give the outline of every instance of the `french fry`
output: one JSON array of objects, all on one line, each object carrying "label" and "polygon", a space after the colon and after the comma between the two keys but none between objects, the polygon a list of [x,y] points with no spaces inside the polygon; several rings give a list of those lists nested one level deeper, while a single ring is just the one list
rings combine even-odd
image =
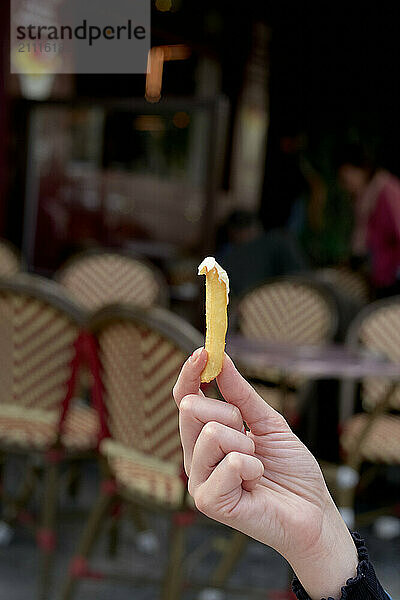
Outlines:
[{"label": "french fry", "polygon": [[217,377],[221,371],[223,363],[225,344],[225,340],[228,322],[227,315],[227,309],[229,290],[229,280],[226,272],[216,261],[214,257],[208,257],[199,265],[198,274],[206,276],[206,336],[205,345],[208,355],[208,361],[204,370],[201,376],[201,382],[208,383]]}]

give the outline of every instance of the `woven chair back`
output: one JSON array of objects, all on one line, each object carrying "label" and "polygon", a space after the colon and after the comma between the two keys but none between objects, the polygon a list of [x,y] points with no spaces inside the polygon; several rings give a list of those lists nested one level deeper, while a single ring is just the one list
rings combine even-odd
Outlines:
[{"label": "woven chair back", "polygon": [[74,356],[74,344],[79,332],[81,317],[79,310],[63,298],[56,284],[33,276],[25,275],[16,280],[0,280],[0,406],[9,405],[14,410],[35,409],[41,411],[45,411],[61,408],[61,404],[66,395],[67,388],[71,375],[71,362]]},{"label": "woven chair back", "polygon": [[155,305],[166,305],[166,285],[163,278],[157,270],[145,262],[119,253],[98,251],[79,254],[65,264],[56,275],[58,282],[66,288],[74,300],[86,309],[93,311],[110,304],[125,303],[145,308]]},{"label": "woven chair back", "polygon": [[353,271],[345,267],[328,267],[330,268],[320,269],[317,273],[318,278],[322,281],[325,281],[336,287],[343,295],[350,298],[362,306],[368,303],[370,294],[368,284],[366,278],[361,274]]},{"label": "woven chair back", "polygon": [[[349,330],[348,343],[353,346],[358,345],[375,354],[389,360],[400,363],[400,297],[394,297],[372,303],[361,312]],[[391,384],[387,380],[377,377],[363,379],[362,386],[363,405],[366,410],[372,410],[379,401],[383,399]],[[393,396],[391,403],[392,408],[400,409],[400,385]]]},{"label": "woven chair back", "polygon": [[98,338],[104,388],[104,401],[108,416],[108,426],[111,435],[116,442],[148,456],[181,464],[182,456],[178,425],[178,412],[172,396],[172,390],[184,361],[191,352],[202,343],[202,338],[192,327],[168,311],[158,308],[147,311],[120,306],[107,308],[93,316],[92,327]]},{"label": "woven chair back", "polygon": [[275,342],[303,344],[317,344],[330,340],[336,329],[337,320],[336,309],[334,302],[325,289],[321,286],[303,279],[287,278],[267,282],[252,290],[243,296],[238,305],[239,327],[242,334],[250,338],[263,338]]}]

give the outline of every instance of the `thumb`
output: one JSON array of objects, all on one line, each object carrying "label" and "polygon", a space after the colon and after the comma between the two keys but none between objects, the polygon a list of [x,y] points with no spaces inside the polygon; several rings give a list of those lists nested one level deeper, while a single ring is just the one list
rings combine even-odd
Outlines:
[{"label": "thumb", "polygon": [[261,397],[243,377],[238,371],[229,356],[225,354],[224,359],[223,368],[217,379],[218,386],[225,400],[229,403],[238,407],[244,419],[249,426],[252,432],[256,434],[263,434],[267,433],[271,430],[287,430],[287,425],[282,416],[264,401]]}]

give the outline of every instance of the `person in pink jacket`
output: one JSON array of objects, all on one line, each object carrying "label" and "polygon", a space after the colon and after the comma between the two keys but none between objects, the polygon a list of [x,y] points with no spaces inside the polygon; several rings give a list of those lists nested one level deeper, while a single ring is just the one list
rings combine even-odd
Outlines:
[{"label": "person in pink jacket", "polygon": [[341,187],[349,193],[354,201],[354,209],[355,221],[352,243],[352,252],[355,257],[367,258],[369,263],[369,272],[371,283],[376,292],[377,297],[384,297],[400,293],[400,180],[389,172],[376,168],[366,152],[359,145],[349,145],[338,155],[337,165],[338,180]]}]

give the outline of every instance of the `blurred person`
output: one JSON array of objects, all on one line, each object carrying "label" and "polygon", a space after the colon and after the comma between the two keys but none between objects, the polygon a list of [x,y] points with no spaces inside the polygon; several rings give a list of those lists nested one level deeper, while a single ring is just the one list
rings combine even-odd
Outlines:
[{"label": "blurred person", "polygon": [[267,174],[265,195],[262,208],[263,218],[266,227],[286,227],[299,238],[306,229],[316,233],[322,229],[324,222],[324,209],[326,202],[326,186],[322,178],[311,164],[305,154],[307,143],[306,136],[295,127],[289,127],[285,133],[278,139],[279,148],[267,163],[268,169]]},{"label": "blurred person", "polygon": [[217,259],[231,275],[231,288],[233,293],[237,295],[269,278],[291,274],[308,269],[307,261],[294,236],[288,231],[277,229],[264,232],[260,220],[254,212],[243,210],[235,210],[228,218],[223,228],[225,238],[217,255]]},{"label": "blurred person", "polygon": [[389,172],[378,168],[369,152],[359,144],[350,144],[339,150],[336,161],[337,175],[339,184],[350,196],[354,203],[354,229],[352,239],[352,252],[355,263],[366,263],[371,283],[375,290],[377,297],[384,297],[400,293],[400,180]]},{"label": "blurred person", "polygon": [[[184,365],[174,389],[174,397],[179,409],[180,432],[184,455],[184,467],[188,478],[188,489],[198,509],[209,517],[233,528],[276,550],[290,563],[296,575],[292,586],[298,600],[317,600],[321,598],[332,600],[386,600],[390,598],[379,584],[364,542],[358,534],[349,532],[329,493],[317,461],[291,430],[284,418],[264,401],[238,372],[229,357],[225,356],[223,368],[217,380],[220,391],[226,402],[206,398],[200,389],[200,376],[207,361],[207,353],[204,348],[198,348]],[[245,432],[244,421],[250,430]]]}]

